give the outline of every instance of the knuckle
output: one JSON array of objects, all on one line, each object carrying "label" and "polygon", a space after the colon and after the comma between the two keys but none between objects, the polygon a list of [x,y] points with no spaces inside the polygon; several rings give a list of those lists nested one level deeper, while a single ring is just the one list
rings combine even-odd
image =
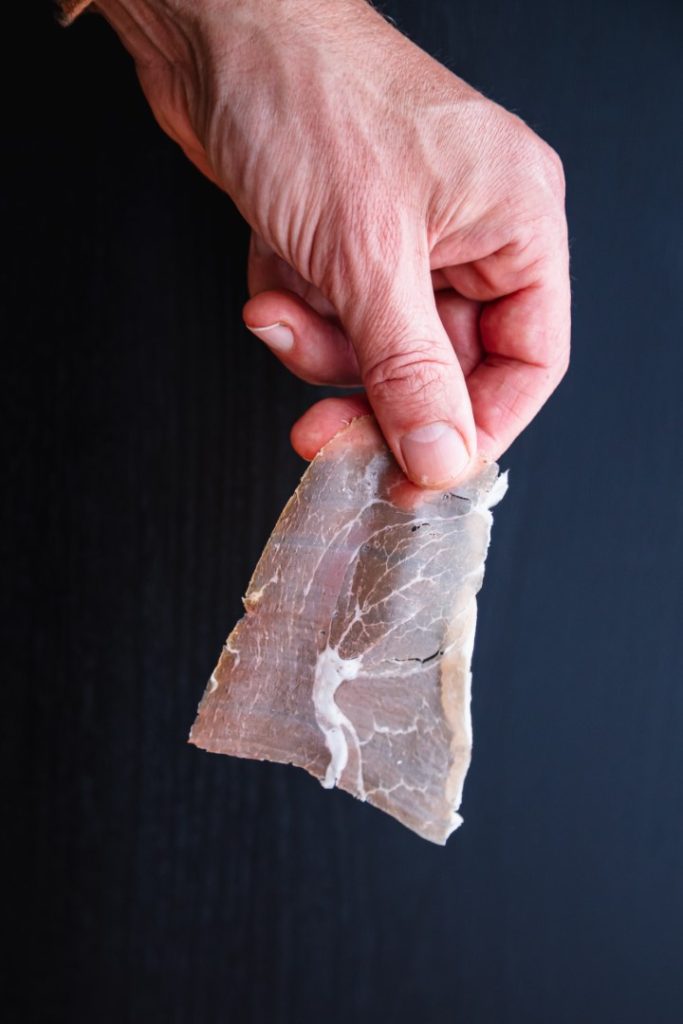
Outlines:
[{"label": "knuckle", "polygon": [[535,194],[543,207],[559,216],[564,207],[565,191],[565,179],[563,163],[557,152],[537,134],[525,126],[525,130],[519,137],[514,164],[518,178],[518,185],[525,195]]},{"label": "knuckle", "polygon": [[435,404],[445,396],[448,366],[427,352],[413,349],[409,352],[393,353],[383,357],[371,365],[364,375],[364,383],[371,402],[381,404]]},{"label": "knuckle", "polygon": [[570,349],[568,345],[560,350],[556,355],[547,362],[544,376],[545,380],[544,389],[543,389],[546,396],[552,393],[558,386],[565,376],[569,368],[570,360]]},{"label": "knuckle", "polygon": [[555,373],[556,383],[559,383],[564,377],[569,369],[570,361],[570,349],[567,345],[561,352],[558,357],[555,364]]},{"label": "knuckle", "polygon": [[541,142],[540,159],[540,167],[550,191],[559,199],[564,200],[566,185],[563,163],[557,152],[549,145],[541,140],[539,140]]}]

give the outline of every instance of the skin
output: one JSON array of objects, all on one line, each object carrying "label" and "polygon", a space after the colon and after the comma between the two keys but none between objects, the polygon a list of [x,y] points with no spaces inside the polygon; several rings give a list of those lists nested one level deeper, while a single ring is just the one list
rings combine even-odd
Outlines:
[{"label": "skin", "polygon": [[569,356],[570,298],[563,170],[555,152],[515,116],[484,97],[405,38],[362,0],[102,0],[97,5],[133,57],[143,90],[158,121],[195,165],[230,196],[252,228],[248,275],[251,298],[244,307],[245,323],[293,373],[312,383],[364,387],[364,393],[317,402],[292,428],[292,443],[301,456],[309,459],[345,422],[371,408],[400,465],[415,484],[448,487],[469,473],[480,459],[497,459],[539,410],[565,373]]}]

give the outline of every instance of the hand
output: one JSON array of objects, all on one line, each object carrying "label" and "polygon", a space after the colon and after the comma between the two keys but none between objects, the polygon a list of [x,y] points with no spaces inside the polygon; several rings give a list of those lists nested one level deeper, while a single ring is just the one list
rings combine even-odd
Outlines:
[{"label": "hand", "polygon": [[[408,476],[421,486],[448,487],[467,473],[476,458],[497,459],[530,421],[562,378],[568,363],[570,304],[563,174],[558,156],[518,118],[486,99],[414,45],[361,0],[102,0],[98,4],[134,57],[141,84],[159,123],[203,172],[230,195],[254,231],[249,258],[250,299],[244,310],[245,322],[296,375],[318,384],[362,385],[388,443]],[[366,399],[357,395],[316,403],[293,428],[291,440],[299,453],[308,458],[350,417],[367,408]]]}]

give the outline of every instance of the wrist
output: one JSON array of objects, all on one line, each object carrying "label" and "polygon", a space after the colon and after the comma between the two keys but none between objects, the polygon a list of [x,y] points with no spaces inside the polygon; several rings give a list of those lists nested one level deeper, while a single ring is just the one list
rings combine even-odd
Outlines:
[{"label": "wrist", "polygon": [[174,64],[196,61],[200,41],[208,39],[219,40],[224,50],[242,55],[245,63],[253,64],[253,56],[265,34],[276,37],[284,48],[298,36],[329,26],[330,31],[338,31],[345,18],[364,14],[377,17],[366,0],[94,0],[94,6],[112,26],[136,61],[143,64],[164,60]]},{"label": "wrist", "polygon": [[181,63],[190,56],[190,39],[184,26],[181,6],[194,6],[195,12],[207,5],[201,2],[194,5],[183,5],[172,0],[94,0],[93,6],[111,25],[128,51],[139,65],[147,65],[164,60],[174,64]]}]

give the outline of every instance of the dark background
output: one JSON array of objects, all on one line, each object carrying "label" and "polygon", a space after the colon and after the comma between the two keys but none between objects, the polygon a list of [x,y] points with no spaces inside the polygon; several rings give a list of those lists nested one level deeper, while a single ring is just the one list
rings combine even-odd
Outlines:
[{"label": "dark background", "polygon": [[226,198],[201,178],[157,128],[137,87],[130,61],[103,20],[89,15],[65,32],[56,27],[48,4],[21,4],[4,32],[3,148],[4,492],[3,781],[8,785],[2,837],[12,860],[3,873],[3,912],[12,942],[3,1017],[10,1022],[293,1024],[390,1021],[400,1024],[677,1024],[683,1017],[683,805],[682,496],[681,116],[683,8],[679,2],[387,2],[403,30],[483,91],[520,114],[561,153],[567,170],[574,295],[574,363],[558,394],[506,457],[512,488],[498,512],[481,611],[474,671],[475,756],[465,790],[463,827],[443,850],[420,840],[387,817],[291,769],[212,756],[185,745],[193,714],[263,543],[303,466],[288,447],[288,427],[311,400],[313,390],[290,377],[241,326],[247,232]]}]

